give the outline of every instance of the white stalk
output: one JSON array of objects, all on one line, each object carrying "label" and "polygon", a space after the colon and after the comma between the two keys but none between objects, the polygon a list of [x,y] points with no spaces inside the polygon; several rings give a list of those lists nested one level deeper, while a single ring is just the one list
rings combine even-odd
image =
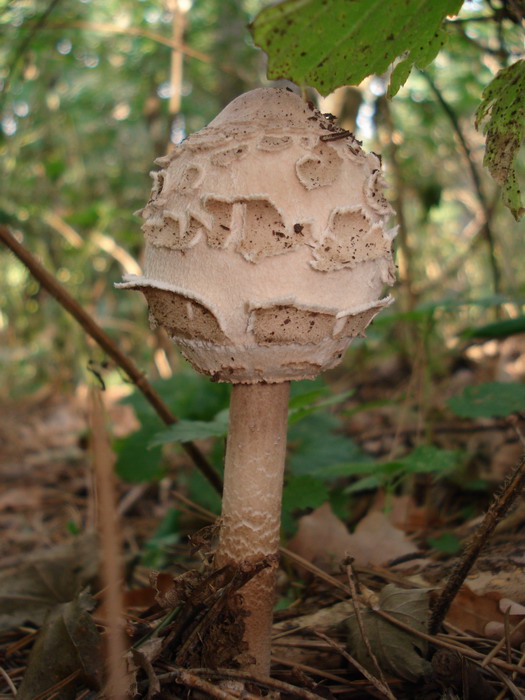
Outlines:
[{"label": "white stalk", "polygon": [[[217,568],[229,564],[239,566],[245,563],[256,564],[266,557],[277,554],[279,545],[282,491],[286,446],[289,382],[278,384],[233,385],[230,408],[230,423],[227,444],[221,526],[215,564]],[[250,614],[244,619],[245,627],[244,637],[249,652],[256,660],[250,670],[261,676],[269,676],[272,616],[275,599],[275,571],[268,568],[258,574],[240,590],[243,598],[243,608]]]}]

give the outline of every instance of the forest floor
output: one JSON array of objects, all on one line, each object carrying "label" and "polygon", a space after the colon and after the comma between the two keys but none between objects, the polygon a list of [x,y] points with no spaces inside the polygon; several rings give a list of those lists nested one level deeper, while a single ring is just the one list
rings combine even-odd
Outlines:
[{"label": "forest floor", "polygon": [[[467,490],[465,477],[435,480],[422,473],[388,494],[384,489],[365,491],[356,501],[350,520],[344,523],[327,504],[299,518],[297,531],[282,550],[278,581],[279,597],[273,633],[271,681],[256,683],[246,679],[244,693],[218,685],[219,680],[240,678],[238,673],[206,670],[196,649],[206,631],[206,613],[212,604],[180,593],[185,572],[205,571],[213,528],[207,511],[187,498],[175,475],[180,455],[173,462],[173,474],[156,483],[118,484],[117,509],[123,543],[125,578],[123,637],[128,648],[128,697],[143,698],[235,697],[324,698],[521,698],[525,696],[525,505],[520,497],[505,516],[496,516],[495,528],[452,601],[437,631],[428,632],[428,614],[465,556],[469,542],[523,454],[521,415],[511,419],[453,420],[439,417],[432,423],[432,440],[440,447],[470,453]],[[87,389],[67,397],[51,386],[30,397],[0,407],[0,453],[3,488],[0,497],[0,698],[84,700],[100,697],[103,669],[100,639],[105,629],[105,603],[99,577],[99,554],[96,537],[97,505],[88,442]],[[408,401],[401,417],[398,405],[372,405],[379,398],[407,391],[413,378],[393,363],[370,371],[349,403],[362,400],[373,406],[365,413],[348,411],[343,430],[376,460],[391,453],[394,443],[416,444],[422,420]],[[502,348],[494,354],[456,364],[433,391],[433,400],[442,402],[460,387],[476,382],[479,372],[494,379]],[[169,560],[177,563],[156,575],[144,552],[175,503],[180,515],[177,535],[169,545]],[[130,407],[117,403],[122,392],[107,390],[104,397],[113,435],[124,436],[138,425]],[[175,589],[184,603],[175,608],[166,602]],[[477,491],[471,484],[484,483]]]}]

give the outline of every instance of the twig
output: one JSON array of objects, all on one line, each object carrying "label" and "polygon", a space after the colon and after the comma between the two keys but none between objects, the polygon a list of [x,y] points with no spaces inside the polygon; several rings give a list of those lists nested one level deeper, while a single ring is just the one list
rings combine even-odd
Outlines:
[{"label": "twig", "polygon": [[398,244],[401,255],[399,256],[400,272],[399,270],[401,284],[406,292],[406,310],[411,312],[417,303],[417,295],[414,290],[413,269],[413,252],[409,240],[409,228],[406,216],[406,193],[405,180],[400,163],[399,154],[399,149],[393,136],[394,126],[389,99],[380,96],[377,101],[378,113],[385,127],[387,143],[384,144],[387,156],[392,167],[392,177],[394,185],[394,196],[393,207],[396,213],[396,220],[399,226],[398,233]]},{"label": "twig", "polygon": [[[123,354],[117,346],[105,332],[65,289],[40,263],[24,246],[17,241],[6,226],[0,224],[0,238],[29,270],[38,281],[73,317],[85,331],[115,362],[128,376],[131,381],[136,385],[164,423],[168,425],[176,423],[177,419],[159,395],[130,358]],[[218,493],[222,493],[222,481],[219,475],[200,450],[191,442],[185,442],[180,444],[197,467],[212,485]]]},{"label": "twig", "polygon": [[517,436],[517,437],[523,448],[525,451],[525,435],[521,429],[519,422],[519,418],[517,414],[513,414],[507,418],[507,422],[513,429]]},{"label": "twig", "polygon": [[335,682],[340,683],[342,679],[333,673],[312,667],[311,666],[287,659],[283,659],[273,654],[271,655],[272,664],[276,664],[286,666],[290,668],[297,669],[306,673],[319,676]]},{"label": "twig", "polygon": [[[481,667],[485,668],[490,664],[492,660],[499,652],[506,643],[508,643],[507,635],[504,635],[494,646],[481,662]],[[525,619],[524,617],[512,631],[512,635],[519,629],[525,625]]]},{"label": "twig", "polygon": [[500,291],[500,284],[501,274],[498,265],[495,247],[494,234],[491,227],[492,212],[490,208],[481,183],[481,178],[469,147],[457,117],[452,108],[445,99],[442,93],[426,71],[421,71],[422,76],[425,78],[448,118],[456,134],[466,159],[471,175],[477,197],[485,219],[482,230],[489,252],[489,258],[492,274],[494,291],[497,295]]},{"label": "twig", "polygon": [[[524,649],[521,657],[517,665],[520,667],[521,667],[524,665],[525,661],[525,651]],[[512,677],[513,682],[516,679],[517,675],[517,673],[515,672],[513,672]]]},{"label": "twig", "polygon": [[167,674],[163,674],[156,679],[160,681],[167,680],[174,680],[190,688],[197,690],[203,691],[207,697],[214,698],[218,700],[238,700],[237,696],[232,695],[218,687],[218,686],[195,675],[189,671],[181,670]]},{"label": "twig", "polygon": [[347,596],[351,596],[351,591],[348,586],[305,559],[299,555],[286,548],[281,546],[278,551],[283,555],[319,578],[323,580],[339,590]]},{"label": "twig", "polygon": [[115,700],[123,700],[127,697],[124,636],[122,627],[124,616],[124,608],[122,592],[122,556],[121,541],[116,510],[116,498],[113,469],[115,458],[110,445],[104,422],[104,408],[99,391],[93,389],[91,393],[91,435],[96,491],[97,515],[96,519],[100,537],[101,555],[101,577],[104,588],[103,596],[105,612],[107,667],[107,681],[106,692]]},{"label": "twig", "polygon": [[443,590],[433,606],[429,627],[430,634],[435,634],[438,630],[448,611],[450,606],[481,551],[496,526],[502,519],[521,492],[525,484],[525,455],[522,455],[516,467],[503,484],[502,490],[497,494],[478,529],[465,548],[464,552],[452,570]]},{"label": "twig", "polygon": [[[478,662],[482,661],[485,657],[485,655],[462,644],[449,642],[445,636],[427,634],[407,625],[388,613],[382,610],[375,610],[374,612],[394,625],[428,642],[433,645],[458,652]],[[505,661],[499,658],[495,658],[490,662],[495,666],[506,671],[510,671],[525,676],[525,668]]]},{"label": "twig", "polygon": [[[170,78],[170,94],[168,107],[170,135],[169,133],[168,153],[172,151],[176,145],[173,140],[173,129],[181,109],[181,100],[182,90],[184,55],[183,51],[177,48],[172,48],[171,55]],[[182,46],[184,34],[186,26],[186,11],[183,5],[177,0],[168,0],[167,4],[172,14],[172,40],[174,45]]]},{"label": "twig", "polygon": [[[358,593],[352,564],[352,560],[349,556],[344,562],[346,570],[348,583],[351,590],[351,598],[352,604],[360,632],[362,640],[369,655],[378,674],[379,678],[377,679],[370,675],[365,676],[384,694],[391,700],[395,699],[384,677],[382,670],[372,649],[365,628],[358,600]],[[352,658],[350,660],[355,666],[358,662]]]},{"label": "twig", "polygon": [[[346,659],[382,694],[391,700],[397,700],[386,683],[375,677],[370,673],[353,657],[340,645],[323,633],[315,630],[311,630],[315,635],[325,640],[334,648]],[[369,643],[366,639],[367,651],[369,647]],[[374,664],[378,664],[374,655]]]},{"label": "twig", "polygon": [[4,679],[13,695],[14,696],[18,695],[17,694],[17,690],[13,682],[10,677],[4,669],[0,666],[0,673]]},{"label": "twig", "polygon": [[63,679],[54,684],[54,685],[33,698],[33,700],[52,700],[56,698],[57,700],[61,697],[55,693],[60,690],[76,679],[80,676],[80,670],[78,669]]},{"label": "twig", "polygon": [[10,67],[8,68],[7,77],[1,91],[5,95],[9,94],[9,89],[12,77],[20,60],[23,56],[30,43],[40,29],[44,28],[46,24],[46,20],[61,0],[51,0],[51,1],[37,20],[32,26],[28,34],[21,42],[16,52]]},{"label": "twig", "polygon": [[[233,680],[251,684],[268,689],[273,689],[290,694],[295,698],[303,700],[319,700],[320,696],[309,691],[273,678],[262,678],[228,669],[213,669],[195,668],[197,669],[177,670],[158,676],[158,679],[162,681],[176,681],[184,674],[189,674],[194,677],[204,676],[222,680]],[[216,689],[215,685],[210,684],[210,686]]]},{"label": "twig", "polygon": [[120,27],[114,24],[79,20],[67,22],[54,22],[46,24],[46,29],[65,29],[76,28],[86,31],[90,31],[113,34],[118,34],[149,39],[159,44],[179,51],[189,57],[208,64],[212,64],[224,73],[235,76],[239,75],[239,71],[234,65],[221,64],[217,64],[214,56],[209,55],[193,48],[182,42],[178,42],[157,32],[132,26],[130,27]]},{"label": "twig", "polygon": [[502,682],[503,687],[494,700],[503,700],[507,697],[507,689],[516,700],[523,700],[524,696],[522,691],[516,686],[511,678],[509,678],[508,674],[503,673],[497,669],[491,669],[491,671],[495,677],[496,677]]},{"label": "twig", "polygon": [[182,52],[191,57],[206,63],[212,63],[213,59],[212,57],[189,46],[183,43],[153,31],[136,27],[120,27],[114,24],[79,20],[65,22],[55,22],[47,24],[46,29],[65,29],[76,28],[89,31],[140,37],[149,39],[157,43]]}]

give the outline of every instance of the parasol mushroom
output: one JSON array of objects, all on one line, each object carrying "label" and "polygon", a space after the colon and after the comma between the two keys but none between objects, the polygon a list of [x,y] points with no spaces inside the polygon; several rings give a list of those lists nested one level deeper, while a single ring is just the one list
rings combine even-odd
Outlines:
[{"label": "parasol mushroom", "polygon": [[[234,99],[207,127],[192,135],[167,156],[156,160],[161,169],[153,174],[152,196],[142,212],[146,244],[143,276],[127,276],[121,287],[143,291],[148,302],[152,326],[163,326],[195,369],[216,381],[233,383],[225,464],[223,504],[215,567],[255,565],[278,551],[282,486],[286,447],[287,411],[290,381],[313,377],[339,363],[352,338],[361,337],[376,314],[393,300],[381,297],[382,289],[395,281],[391,245],[396,230],[386,227],[392,211],[383,194],[380,157],[365,153],[352,134],[337,127],[330,115],[324,115],[287,88],[259,88]],[[267,566],[241,589],[245,646],[249,655],[244,666],[260,675],[268,675],[275,571]]]}]

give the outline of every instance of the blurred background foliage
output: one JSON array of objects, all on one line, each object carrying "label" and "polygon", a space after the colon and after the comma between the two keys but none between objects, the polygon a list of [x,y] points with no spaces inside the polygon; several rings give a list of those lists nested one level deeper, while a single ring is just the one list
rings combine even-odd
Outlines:
[{"label": "blurred background foliage", "polygon": [[[266,84],[264,54],[254,46],[247,25],[266,3],[256,0],[4,0],[0,13],[0,219],[91,314],[123,350],[145,371],[182,422],[170,436],[138,391],[127,396],[141,427],[115,442],[118,474],[128,483],[158,480],[181,462],[181,452],[162,446],[178,439],[204,439],[208,458],[219,470],[222,466],[229,389],[194,374],[162,333],[149,331],[143,296],[113,289],[124,272],[137,272],[143,242],[139,219],[132,214],[147,202],[154,159],[213,118],[231,100],[244,91]],[[522,5],[501,0],[466,1],[459,17],[447,21],[448,43],[425,72],[415,71],[393,101],[386,100],[387,76],[373,76],[357,87],[341,88],[325,99],[308,89],[304,94],[364,141],[365,148],[382,153],[388,187],[398,220],[396,303],[377,318],[364,341],[355,340],[342,366],[315,382],[295,382],[290,407],[289,474],[283,500],[283,529],[293,533],[296,511],[316,507],[328,498],[334,511],[345,519],[352,510],[352,495],[379,488],[391,496],[402,481],[409,489],[425,475],[425,490],[446,477],[470,494],[487,486],[468,466],[471,455],[461,444],[434,444],[433,421],[444,413],[451,390],[435,388],[469,362],[463,352],[481,326],[488,338],[524,331],[525,275],[522,228],[501,203],[498,188],[483,167],[484,138],[473,125],[483,89],[500,69],[523,55],[523,28],[512,7]],[[125,380],[62,308],[31,277],[22,264],[0,245],[0,400],[34,394],[44,386],[65,395],[86,382],[125,387]],[[159,566],[178,536],[177,512],[170,509],[146,549],[145,561]],[[177,470],[178,484],[202,506],[218,513],[219,498],[197,469]],[[396,421],[388,448],[372,437],[364,445],[344,431],[353,420],[353,436],[371,425],[379,434]],[[525,397],[503,392],[501,416],[523,408]],[[478,418],[480,396],[466,397],[458,416]],[[383,406],[392,410],[386,417],[367,413]],[[525,182],[523,152],[517,166],[519,179]],[[417,426],[401,440],[402,425]],[[496,388],[485,391],[493,407]],[[353,522],[363,513],[356,504]],[[468,498],[456,507],[469,509]]]},{"label": "blurred background foliage", "polygon": [[[173,10],[165,3],[158,1],[109,2],[65,0],[52,2],[15,0],[3,4],[0,16],[0,121],[0,221],[9,224],[26,244],[115,339],[148,368],[155,345],[147,328],[145,308],[138,296],[114,292],[113,285],[125,270],[132,271],[140,255],[142,243],[139,221],[133,214],[148,198],[153,160],[166,151],[171,129],[175,142],[206,124],[229,100],[260,82],[262,57],[251,43],[246,26],[257,3],[226,0],[179,3],[185,43],[198,58],[185,58],[181,80],[173,84],[170,70]],[[86,342],[81,332],[7,251],[2,250],[1,361],[7,380],[1,391],[13,394],[29,392],[51,378],[70,385],[83,377],[88,359],[102,359]],[[170,96],[174,90],[180,93],[182,102],[178,116],[170,115]]]},{"label": "blurred background foliage", "polygon": [[[7,224],[138,363],[154,374],[170,374],[162,357],[165,352],[178,363],[164,338],[148,332],[143,298],[113,290],[123,271],[133,271],[141,255],[142,239],[138,220],[132,214],[147,201],[152,160],[188,134],[202,127],[229,101],[243,91],[265,83],[265,55],[253,45],[247,25],[264,3],[257,0],[139,0],[100,3],[96,0],[10,0],[1,8],[0,23],[0,154],[1,164],[0,221]],[[459,17],[448,22],[449,42],[426,72],[415,72],[392,103],[385,98],[386,80],[379,76],[368,79],[358,88],[343,88],[319,103],[322,110],[333,112],[364,141],[367,148],[383,153],[391,198],[399,215],[397,303],[375,325],[366,346],[356,344],[350,364],[378,347],[400,352],[410,363],[424,341],[436,361],[457,344],[457,332],[466,326],[520,315],[525,294],[525,271],[521,263],[522,237],[518,226],[499,201],[497,189],[482,167],[483,138],[474,128],[474,116],[482,91],[497,71],[523,52],[523,29],[504,2],[478,0],[465,3]],[[65,388],[85,378],[87,362],[104,360],[73,323],[6,250],[0,250],[3,300],[0,319],[2,394],[25,394],[52,379]],[[186,49],[179,69],[170,43],[182,37]]]}]

